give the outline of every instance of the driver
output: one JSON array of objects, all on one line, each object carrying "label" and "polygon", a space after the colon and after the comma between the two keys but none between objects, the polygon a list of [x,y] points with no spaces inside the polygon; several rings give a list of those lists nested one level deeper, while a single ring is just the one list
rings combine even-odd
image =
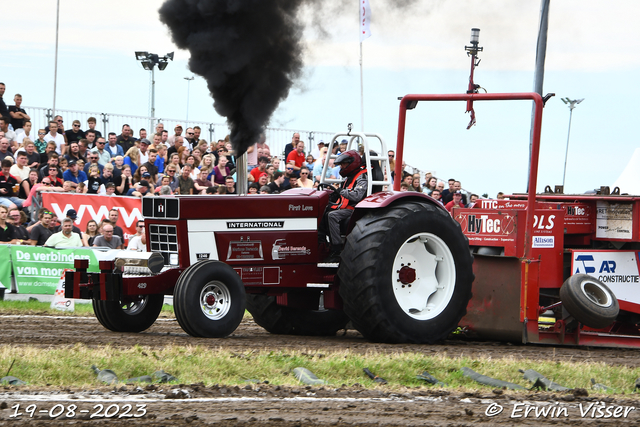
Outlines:
[{"label": "driver", "polygon": [[341,187],[335,191],[338,196],[337,200],[327,207],[326,216],[331,245],[331,253],[324,263],[334,263],[339,262],[343,244],[341,239],[340,226],[349,220],[357,203],[364,199],[366,195],[368,182],[367,177],[367,172],[362,162],[361,157],[357,151],[353,150],[349,150],[342,154],[335,160],[334,164],[340,167],[340,175],[346,179],[341,183]]}]

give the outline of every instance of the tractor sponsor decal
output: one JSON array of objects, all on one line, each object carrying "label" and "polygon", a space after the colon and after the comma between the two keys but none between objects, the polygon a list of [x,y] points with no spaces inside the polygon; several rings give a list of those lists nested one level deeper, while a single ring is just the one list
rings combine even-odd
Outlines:
[{"label": "tractor sponsor decal", "polygon": [[230,241],[227,254],[227,261],[263,260],[263,256],[262,241],[251,241],[249,236],[245,239],[241,236],[239,241]]},{"label": "tractor sponsor decal", "polygon": [[271,228],[280,229],[284,227],[284,221],[227,221],[227,229],[252,229]]},{"label": "tractor sponsor decal", "polygon": [[236,267],[234,269],[245,285],[275,285],[280,284],[282,276],[281,271],[279,267]]},{"label": "tractor sponsor decal", "polygon": [[633,213],[633,203],[611,203],[603,201],[597,201],[596,228],[596,238],[623,239],[632,239]]},{"label": "tractor sponsor decal", "polygon": [[587,274],[599,280],[608,286],[614,293],[618,299],[622,299],[631,302],[640,303],[640,276],[638,268],[638,252],[630,251],[573,251],[572,256],[572,270],[573,274]]},{"label": "tractor sponsor decal", "polygon": [[279,239],[274,242],[272,249],[271,255],[273,260],[280,260],[284,259],[288,256],[310,255],[311,252],[312,251],[305,246],[301,246],[287,245],[285,239]]},{"label": "tractor sponsor decal", "polygon": [[313,206],[309,205],[297,205],[289,204],[288,206],[288,210],[291,211],[313,211]]},{"label": "tractor sponsor decal", "polygon": [[533,236],[533,240],[532,245],[533,248],[553,248],[555,247],[555,243],[554,236]]}]

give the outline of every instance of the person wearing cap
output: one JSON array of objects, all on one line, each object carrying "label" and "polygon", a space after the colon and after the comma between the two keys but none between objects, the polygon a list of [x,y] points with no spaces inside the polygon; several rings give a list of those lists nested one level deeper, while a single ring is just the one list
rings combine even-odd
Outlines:
[{"label": "person wearing cap", "polygon": [[445,207],[449,213],[452,213],[452,211],[454,207],[463,208],[466,206],[465,205],[462,201],[462,193],[459,189],[452,194],[452,200],[445,205]]},{"label": "person wearing cap", "polygon": [[126,195],[129,196],[142,197],[146,196],[149,191],[149,182],[143,179],[138,183],[136,184],[134,188],[130,188]]},{"label": "person wearing cap", "polygon": [[[66,211],[66,215],[65,219],[70,219],[72,224],[71,228],[73,233],[77,233],[81,240],[82,236],[82,233],[80,229],[74,224],[76,219],[77,219],[77,211],[73,209],[70,209]],[[61,225],[59,225],[54,228],[54,232],[60,232],[61,230]]]},{"label": "person wearing cap", "polygon": [[174,129],[174,135],[168,137],[166,141],[166,143],[169,147],[173,147],[175,144],[176,139],[179,137],[182,139],[183,127],[179,124],[177,124]]},{"label": "person wearing cap", "polygon": [[63,181],[69,181],[74,183],[73,187],[75,188],[78,183],[87,181],[88,178],[85,172],[80,170],[77,163],[74,159],[68,161],[68,166],[67,170],[63,174]]},{"label": "person wearing cap", "polygon": [[342,154],[346,152],[348,141],[347,139],[342,139],[339,145],[339,150],[338,154]]},{"label": "person wearing cap", "polygon": [[451,201],[453,200],[453,194],[456,192],[461,192],[462,196],[462,202],[466,207],[467,201],[466,195],[462,191],[461,186],[461,182],[454,179],[449,179],[449,192],[445,191],[442,192],[443,202],[445,206]]},{"label": "person wearing cap", "polygon": [[149,154],[148,150],[150,143],[149,139],[144,138],[139,140],[139,158],[140,164],[143,164],[149,161]]},{"label": "person wearing cap", "polygon": [[318,160],[321,156],[321,152],[322,150],[325,146],[324,140],[320,139],[320,140],[317,144],[311,151],[310,155],[312,155],[314,159]]}]

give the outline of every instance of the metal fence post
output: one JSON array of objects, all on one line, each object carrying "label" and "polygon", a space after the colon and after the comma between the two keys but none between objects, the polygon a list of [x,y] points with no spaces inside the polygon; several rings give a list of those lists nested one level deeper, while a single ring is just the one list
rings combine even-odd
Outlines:
[{"label": "metal fence post", "polygon": [[210,143],[214,141],[213,140],[215,132],[214,124],[213,123],[209,123],[210,142]]},{"label": "metal fence post", "polygon": [[108,119],[108,113],[100,113],[102,117],[103,127],[103,136],[106,140],[107,138],[108,133],[107,130],[107,124],[109,120]]}]

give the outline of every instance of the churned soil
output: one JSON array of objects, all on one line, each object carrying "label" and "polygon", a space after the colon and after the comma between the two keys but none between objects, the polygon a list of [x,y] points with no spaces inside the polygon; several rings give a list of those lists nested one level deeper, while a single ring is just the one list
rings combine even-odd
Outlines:
[{"label": "churned soil", "polygon": [[[236,386],[193,384],[155,384],[141,387],[129,385],[105,386],[90,389],[68,388],[0,386],[0,426],[31,425],[114,425],[166,426],[201,425],[304,426],[308,425],[409,426],[535,425],[548,424],[563,425],[640,424],[640,399],[634,396],[598,397],[589,395],[590,391],[562,393],[534,392],[516,394],[502,389],[468,393],[459,390],[411,388],[390,392],[381,387],[369,390],[357,385],[340,387],[282,386],[259,384]],[[267,350],[300,350],[319,349],[360,353],[383,352],[412,352],[435,355],[502,358],[507,357],[524,360],[597,361],[632,367],[640,366],[640,359],[635,349],[553,348],[543,346],[449,340],[436,345],[387,345],[367,342],[354,330],[332,337],[308,337],[271,335],[247,318],[231,336],[223,339],[201,339],[188,336],[173,318],[161,318],[148,330],[140,334],[115,333],[104,329],[94,317],[81,317],[38,315],[0,315],[0,343],[18,346],[26,345],[47,348],[81,343],[89,347],[109,345],[123,348],[138,345],[160,348],[169,345],[193,345],[234,351]],[[31,418],[24,410],[34,404],[38,411]],[[63,408],[65,413],[54,417]],[[17,410],[23,415],[15,416]]]}]

